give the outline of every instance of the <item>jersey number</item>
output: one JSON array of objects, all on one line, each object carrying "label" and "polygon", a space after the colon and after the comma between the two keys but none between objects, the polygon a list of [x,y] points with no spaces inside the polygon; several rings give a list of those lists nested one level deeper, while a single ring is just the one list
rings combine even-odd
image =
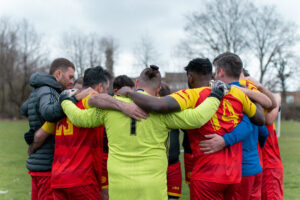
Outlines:
[{"label": "jersey number", "polygon": [[73,124],[69,120],[68,117],[65,121],[65,119],[59,122],[56,127],[56,135],[73,135]]},{"label": "jersey number", "polygon": [[[224,99],[223,100],[222,104],[223,106],[222,120],[226,122],[232,122],[234,125],[234,127],[239,123],[238,118],[231,103],[228,100]],[[218,131],[221,127],[217,114],[215,114],[210,121],[215,131]]]},{"label": "jersey number", "polygon": [[131,119],[131,128],[130,135],[132,135],[136,136],[136,120],[132,118]]}]

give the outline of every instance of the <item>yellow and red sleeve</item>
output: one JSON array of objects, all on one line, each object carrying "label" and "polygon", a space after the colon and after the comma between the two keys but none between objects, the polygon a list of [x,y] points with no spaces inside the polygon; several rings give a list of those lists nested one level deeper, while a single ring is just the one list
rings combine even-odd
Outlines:
[{"label": "yellow and red sleeve", "polygon": [[233,87],[232,90],[232,95],[239,99],[243,105],[243,113],[244,113],[250,118],[254,116],[256,112],[256,108],[257,108],[256,106],[240,89],[236,88]]},{"label": "yellow and red sleeve", "polygon": [[90,105],[88,103],[89,98],[93,95],[97,93],[92,93],[90,94],[84,98],[82,100],[82,104],[85,109],[89,109],[90,107]]},{"label": "yellow and red sleeve", "polygon": [[203,88],[190,89],[186,89],[180,90],[176,92],[168,96],[170,96],[176,100],[180,106],[181,110],[183,110],[189,108],[195,108],[196,103],[200,96],[200,92],[207,87],[201,87]]},{"label": "yellow and red sleeve", "polygon": [[249,89],[253,91],[260,92],[253,82],[249,80],[244,79],[240,79],[242,80],[239,80],[240,85],[242,85]]},{"label": "yellow and red sleeve", "polygon": [[56,123],[48,122],[46,121],[41,128],[46,132],[50,134],[54,134],[53,135],[55,134]]}]

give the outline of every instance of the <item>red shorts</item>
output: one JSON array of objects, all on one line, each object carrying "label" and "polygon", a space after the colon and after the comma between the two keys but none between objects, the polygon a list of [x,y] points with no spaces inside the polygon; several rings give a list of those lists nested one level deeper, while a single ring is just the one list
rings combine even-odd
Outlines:
[{"label": "red shorts", "polygon": [[107,189],[108,187],[108,178],[107,163],[108,155],[106,155],[108,154],[104,155],[102,163],[102,168],[101,183],[101,189]]},{"label": "red shorts", "polygon": [[283,198],[283,169],[277,168],[267,168],[263,170],[262,187],[262,200],[282,200]]},{"label": "red shorts", "polygon": [[53,195],[50,183],[51,176],[51,172],[29,172],[30,176],[31,174],[32,182],[31,199],[34,200],[53,200]]},{"label": "red shorts", "polygon": [[203,181],[191,180],[190,189],[190,200],[200,200],[198,199],[205,200],[232,200],[236,200],[238,189],[238,184],[225,184],[210,182]]},{"label": "red shorts", "polygon": [[91,184],[91,185],[82,186],[66,188],[61,188],[53,189],[53,192],[54,200],[66,200],[70,199],[75,200],[101,200],[101,196],[100,191],[97,185],[95,185]]},{"label": "red shorts", "polygon": [[192,172],[193,166],[193,154],[185,153],[184,155],[184,159],[185,175],[185,182],[188,184],[190,184],[190,180]]},{"label": "red shorts", "polygon": [[177,162],[177,163],[170,165],[169,164],[167,178],[168,191],[168,195],[174,197],[179,197],[181,196],[182,178],[181,170],[181,166],[180,162]]},{"label": "red shorts", "polygon": [[249,200],[261,200],[261,195],[262,177],[262,173],[259,173],[259,174],[251,176],[242,177],[242,180],[240,184],[238,184],[239,190],[238,195],[238,199]]}]

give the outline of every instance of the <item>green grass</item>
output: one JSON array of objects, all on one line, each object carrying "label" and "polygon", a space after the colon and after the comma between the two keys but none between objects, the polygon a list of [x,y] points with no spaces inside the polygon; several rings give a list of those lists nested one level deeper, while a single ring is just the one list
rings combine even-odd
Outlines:
[{"label": "green grass", "polygon": [[9,191],[5,194],[0,194],[0,200],[26,200],[30,199],[30,190],[31,180],[29,175],[25,166],[25,161],[27,157],[26,152],[27,146],[23,138],[24,132],[28,130],[27,122],[23,121],[12,122],[4,121],[0,121],[0,191]]},{"label": "green grass", "polygon": [[[26,200],[30,199],[31,179],[27,172],[25,165],[27,145],[24,141],[23,136],[24,133],[28,128],[27,122],[23,121],[10,122],[8,121],[0,121],[0,191],[8,191],[7,193],[3,194],[0,193],[0,200]],[[300,199],[300,146],[298,145],[300,142],[300,122],[282,122],[281,129],[281,136],[279,139],[280,149],[284,167],[284,200],[295,200]],[[185,200],[189,199],[189,190],[187,185],[183,182],[183,192],[181,199]],[[183,162],[183,157],[181,154],[180,158]],[[182,161],[182,168],[184,171],[183,163]]]},{"label": "green grass", "polygon": [[299,147],[300,141],[300,122],[295,122],[289,121],[291,122],[282,122],[281,135],[279,139],[279,143],[282,161],[283,161],[284,173],[284,200],[300,200],[300,145]]}]

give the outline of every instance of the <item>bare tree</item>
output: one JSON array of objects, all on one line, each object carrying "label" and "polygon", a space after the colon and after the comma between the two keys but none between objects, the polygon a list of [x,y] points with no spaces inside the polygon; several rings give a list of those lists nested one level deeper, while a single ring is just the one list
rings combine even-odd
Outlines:
[{"label": "bare tree", "polygon": [[188,51],[186,55],[193,56],[201,56],[206,55],[206,56],[219,54],[228,51],[235,53],[241,53],[248,49],[247,31],[246,20],[248,12],[249,3],[245,0],[214,0],[206,2],[204,11],[197,11],[192,13],[187,16],[187,23],[184,29],[187,35],[186,39],[184,39],[178,47]]},{"label": "bare tree", "polygon": [[[272,87],[276,87],[279,83],[284,84],[283,78],[288,78],[287,74],[282,74],[281,70],[285,70],[285,63],[277,61],[283,54],[288,56],[287,52],[292,49],[298,41],[297,32],[297,28],[294,23],[287,21],[282,17],[278,13],[274,7],[270,6],[257,7],[246,0],[213,0],[206,2],[204,11],[197,11],[187,16],[187,22],[185,29],[187,36],[179,45],[179,55],[182,55],[190,59],[198,56],[213,57],[217,54],[227,51],[239,54],[245,54],[248,56],[257,58],[260,74],[259,81]],[[265,78],[266,72],[270,76],[268,81]],[[281,85],[284,90],[286,86]]]},{"label": "bare tree", "polygon": [[118,45],[115,39],[111,37],[103,37],[101,41],[101,46],[103,50],[104,48],[105,62],[105,66],[109,73],[114,77],[114,68],[115,60],[118,49]]},{"label": "bare tree", "polygon": [[18,55],[17,48],[17,27],[12,25],[12,24],[8,18],[1,18],[0,23],[0,79],[1,95],[1,108],[0,112],[3,114],[9,112],[8,109],[8,101],[7,94],[9,94],[9,90],[7,81],[11,82],[10,78],[12,78],[14,74],[14,71],[17,60]]},{"label": "bare tree", "polygon": [[67,55],[76,66],[76,72],[78,76],[83,76],[85,68],[99,66],[103,64],[104,56],[105,58],[105,64],[108,68],[108,69],[112,71],[113,65],[113,59],[117,46],[115,43],[114,39],[110,38],[102,38],[94,34],[84,34],[78,31],[67,33],[63,35],[61,47],[66,53]]},{"label": "bare tree", "polygon": [[294,54],[289,51],[284,52],[280,49],[279,48],[274,57],[273,57],[271,65],[276,69],[277,74],[278,82],[280,86],[280,89],[282,93],[282,103],[286,103],[286,94],[288,87],[288,81],[298,76],[296,75],[299,74],[299,66],[297,62],[299,60]]},{"label": "bare tree", "polygon": [[284,49],[288,49],[293,47],[296,42],[296,26],[292,23],[284,20],[276,11],[274,7],[266,6],[259,9],[253,6],[248,10],[252,10],[250,17],[249,29],[251,45],[251,50],[257,58],[259,62],[260,76],[259,81],[263,83],[265,75],[270,69],[272,61],[276,54]]},{"label": "bare tree", "polygon": [[134,53],[137,64],[137,66],[141,66],[145,68],[149,67],[150,63],[151,64],[157,63],[158,55],[158,53],[154,45],[153,39],[148,35],[143,35],[136,44],[134,48]]},{"label": "bare tree", "polygon": [[[101,39],[95,34],[91,34],[88,36],[87,49],[87,54],[89,62],[89,67],[101,66],[102,65],[102,61],[104,56],[103,53],[104,51],[102,46],[101,45]],[[100,45],[99,43],[100,41]]]},{"label": "bare tree", "polygon": [[63,50],[74,64],[76,67],[76,71],[78,76],[83,76],[84,71],[88,66],[87,50],[88,40],[87,42],[87,37],[83,34],[79,32],[70,32],[72,33],[68,33],[64,34],[62,41],[62,45],[61,45]]},{"label": "bare tree", "polygon": [[1,82],[0,80],[1,88],[1,112],[10,115],[19,116],[19,110],[22,104],[28,96],[31,90],[29,83],[29,78],[41,65],[45,59],[40,43],[41,39],[40,37],[31,25],[25,20],[18,22],[14,22],[6,18],[2,18],[0,24],[0,70]]},{"label": "bare tree", "polygon": [[[29,79],[32,74],[39,68],[44,65],[44,61],[46,60],[44,50],[41,45],[41,36],[35,30],[33,26],[29,24],[25,19],[19,24],[18,39],[19,37],[18,44],[19,60],[16,66],[15,76],[20,75],[19,82],[20,80],[20,87],[18,92],[20,96],[16,102],[15,100],[16,106],[20,107],[27,97],[30,92],[31,88],[29,86]],[[11,101],[14,101],[16,94],[11,97]]]}]

